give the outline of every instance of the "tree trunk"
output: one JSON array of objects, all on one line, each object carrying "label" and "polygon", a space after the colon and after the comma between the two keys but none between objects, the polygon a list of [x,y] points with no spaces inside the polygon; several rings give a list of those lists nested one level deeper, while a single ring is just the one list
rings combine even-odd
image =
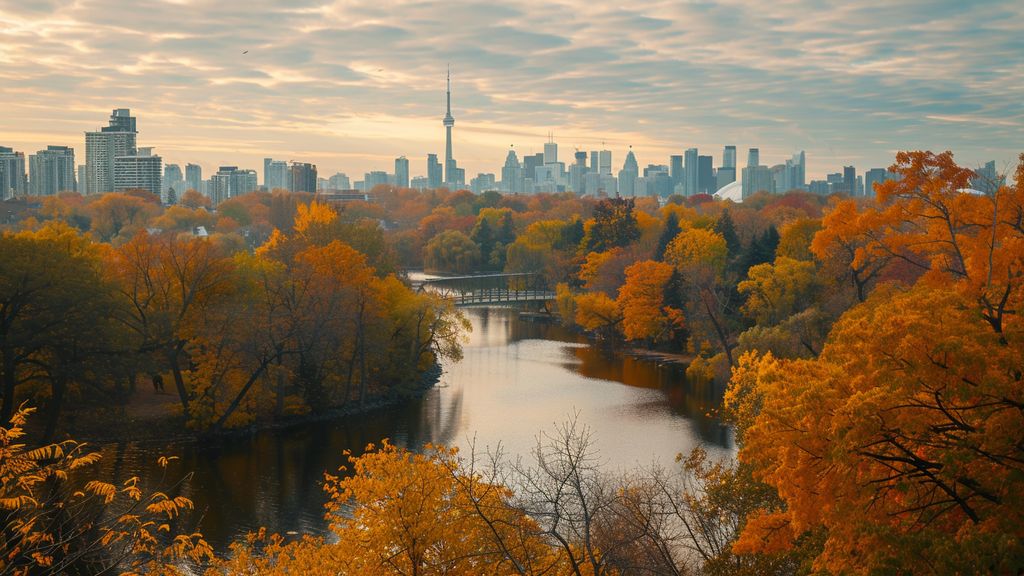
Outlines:
[{"label": "tree trunk", "polygon": [[62,375],[55,375],[51,380],[51,389],[52,395],[49,407],[47,422],[44,434],[44,443],[48,443],[52,441],[55,436],[62,408],[66,387],[66,378]]},{"label": "tree trunk", "polygon": [[184,342],[179,342],[171,351],[168,356],[168,360],[174,377],[176,387],[182,406],[183,412],[183,416],[186,422],[190,420],[190,414],[188,394],[184,384],[183,377],[179,362],[179,357],[184,346]]}]

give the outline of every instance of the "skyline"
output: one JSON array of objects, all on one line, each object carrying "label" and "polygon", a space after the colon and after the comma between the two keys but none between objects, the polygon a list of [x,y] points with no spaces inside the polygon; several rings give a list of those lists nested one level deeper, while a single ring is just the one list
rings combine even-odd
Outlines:
[{"label": "skyline", "polygon": [[0,144],[31,154],[50,145],[71,146],[84,159],[84,132],[97,129],[112,108],[130,108],[139,119],[139,146],[153,146],[166,163],[260,167],[265,156],[315,163],[324,176],[340,171],[355,179],[365,172],[388,169],[398,155],[410,158],[410,176],[426,175],[426,154],[444,155],[443,115],[446,65],[452,65],[452,114],[460,119],[453,150],[467,180],[479,172],[496,173],[511,143],[521,156],[541,150],[550,132],[563,150],[612,149],[617,170],[630,144],[641,165],[667,163],[669,156],[695,147],[719,157],[723,146],[758,147],[767,165],[806,149],[808,178],[819,178],[846,165],[887,167],[900,149],[953,150],[959,162],[970,167],[994,158],[1000,171],[1011,164],[1019,150],[1024,108],[1014,94],[1024,93],[1024,43],[1014,31],[1024,27],[1024,8],[1011,2],[971,3],[917,2],[892,6],[864,2],[816,11],[800,1],[758,12],[751,3],[661,5],[643,2],[635,13],[546,2],[540,19],[527,8],[478,4],[453,6],[447,21],[435,16],[425,4],[402,4],[389,8],[308,2],[287,9],[268,2],[247,3],[245,12],[205,1],[173,0],[124,18],[125,6],[112,0],[22,3],[0,0]]}]

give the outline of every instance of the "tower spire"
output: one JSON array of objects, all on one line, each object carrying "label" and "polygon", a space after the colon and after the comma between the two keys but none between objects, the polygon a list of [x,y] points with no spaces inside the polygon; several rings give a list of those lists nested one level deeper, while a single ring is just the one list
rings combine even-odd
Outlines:
[{"label": "tower spire", "polygon": [[457,169],[452,150],[452,128],[455,122],[454,118],[451,114],[451,92],[450,63],[448,66],[446,80],[446,114],[443,120],[443,124],[446,129],[446,149],[444,170],[445,182],[450,185],[456,184],[457,176]]}]

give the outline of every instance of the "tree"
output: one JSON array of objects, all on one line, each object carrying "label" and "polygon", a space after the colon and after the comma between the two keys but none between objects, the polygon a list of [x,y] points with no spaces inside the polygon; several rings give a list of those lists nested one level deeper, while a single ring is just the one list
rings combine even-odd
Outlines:
[{"label": "tree", "polygon": [[209,209],[211,208],[211,203],[210,199],[194,189],[189,188],[181,197],[179,204],[187,208],[194,209],[204,208]]},{"label": "tree", "polygon": [[155,217],[159,212],[159,205],[142,198],[125,193],[113,193],[105,193],[98,199],[90,203],[88,207],[92,220],[92,230],[100,240],[106,242],[123,234],[127,236],[145,227],[151,218]]},{"label": "tree", "polygon": [[625,247],[639,238],[640,232],[634,212],[634,203],[633,199],[612,198],[602,200],[595,206],[593,214],[594,220],[588,232],[587,248],[592,251],[604,251],[618,247]]},{"label": "tree", "polygon": [[742,247],[729,211],[726,207],[722,212],[714,226],[714,231],[723,237],[727,246],[730,262],[738,257]]},{"label": "tree", "polygon": [[[479,247],[480,255],[480,262],[482,262],[485,268],[489,268],[492,254],[495,249],[495,240],[490,225],[486,219],[479,219],[472,233],[471,238]],[[504,267],[502,262],[500,269]]]},{"label": "tree", "polygon": [[469,237],[458,231],[450,230],[441,233],[431,239],[424,248],[424,265],[426,270],[434,272],[441,272],[465,274],[475,271],[478,267],[480,262],[480,249]]},{"label": "tree", "polygon": [[207,310],[213,310],[230,295],[233,264],[222,256],[213,244],[203,239],[180,240],[174,235],[153,236],[142,232],[111,254],[111,272],[117,277],[121,292],[131,304],[131,313],[125,322],[138,336],[140,350],[157,353],[163,356],[162,364],[170,368],[186,421],[191,418],[189,403],[192,393],[186,385],[184,374],[189,364],[189,329],[199,324]]},{"label": "tree", "polygon": [[622,331],[627,339],[654,342],[667,338],[672,330],[682,328],[683,322],[683,310],[668,307],[665,302],[666,288],[674,272],[671,265],[653,261],[641,261],[626,268],[626,281],[619,291],[617,303],[623,314]]},{"label": "tree", "polygon": [[770,264],[766,263],[753,266],[748,271],[748,278],[738,284],[738,291],[747,298],[740,310],[759,325],[772,325],[777,324],[817,300],[817,292],[820,286],[816,274],[816,265],[812,262],[795,260],[787,257],[780,257]]},{"label": "tree", "polygon": [[606,338],[614,338],[617,327],[622,322],[622,313],[616,301],[601,292],[579,294],[575,299],[575,323],[585,329],[599,334]]},{"label": "tree", "polygon": [[120,336],[116,323],[120,310],[115,291],[102,272],[101,253],[98,247],[63,223],[52,223],[36,232],[4,233],[0,238],[0,376],[3,398],[0,418],[7,423],[17,407],[16,396],[20,387],[44,383],[49,385],[49,404],[48,435],[52,436],[71,382],[81,381],[87,374],[77,372],[88,362],[94,365],[117,354]]},{"label": "tree", "polygon": [[957,167],[949,153],[900,153],[892,170],[903,178],[878,187],[879,204],[854,211],[849,219],[827,219],[819,237],[837,239],[854,249],[852,267],[862,266],[868,259],[900,261],[923,270],[909,288],[879,287],[838,321],[818,359],[781,361],[771,357],[745,356],[728,392],[727,403],[743,416],[744,445],[739,457],[753,466],[755,476],[777,489],[786,506],[753,514],[736,547],[738,552],[788,550],[808,532],[825,530],[824,550],[816,559],[815,568],[837,572],[864,570],[911,572],[925,566],[936,573],[1017,573],[1024,567],[1020,480],[1024,475],[1024,452],[1018,437],[1024,423],[1021,380],[1024,345],[1019,314],[1024,278],[1024,228],[1020,224],[1024,208],[1024,168],[1019,167],[1017,185],[984,196],[962,193],[971,172]]},{"label": "tree", "polygon": [[666,250],[665,261],[673,266],[679,274],[684,295],[681,299],[687,302],[687,317],[690,324],[691,338],[699,338],[701,334],[710,334],[731,366],[733,362],[732,350],[735,346],[733,334],[732,301],[733,281],[727,277],[728,248],[725,239],[715,232],[700,228],[690,228],[679,234]]},{"label": "tree", "polygon": [[[9,423],[0,429],[0,572],[17,575],[100,574],[109,572],[179,574],[213,559],[213,551],[200,534],[178,533],[173,527],[180,515],[193,507],[188,498],[157,492],[148,495],[140,488],[138,478],[130,478],[118,485],[96,480],[93,475],[101,454],[87,451],[85,445],[72,440],[30,448],[18,442],[24,437],[24,426],[32,410],[24,408],[12,415]],[[169,459],[161,457],[159,464],[165,468]]]},{"label": "tree", "polygon": [[669,212],[666,217],[662,233],[659,238],[657,247],[655,253],[655,260],[662,260],[669,245],[681,231],[678,218],[675,212]]}]

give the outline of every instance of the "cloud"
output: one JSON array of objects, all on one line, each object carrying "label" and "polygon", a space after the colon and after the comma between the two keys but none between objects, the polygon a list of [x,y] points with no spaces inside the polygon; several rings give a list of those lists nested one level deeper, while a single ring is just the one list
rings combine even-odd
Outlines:
[{"label": "cloud", "polygon": [[156,146],[168,162],[259,167],[263,156],[313,161],[326,174],[341,170],[359,178],[364,171],[391,168],[390,158],[404,154],[413,161],[413,174],[423,173],[425,154],[443,149],[444,73],[449,63],[453,70],[456,155],[469,174],[498,171],[510,142],[523,154],[539,148],[549,131],[566,147],[616,146],[616,162],[631,143],[641,163],[667,163],[667,156],[695,146],[718,155],[723,145],[758,146],[768,164],[806,148],[810,174],[817,176],[856,160],[859,169],[891,164],[893,149],[952,149],[968,165],[992,158],[1006,165],[1018,151],[1024,120],[1019,94],[1024,93],[1024,4],[1008,0],[965,3],[959,0],[862,0],[853,2],[793,0],[766,5],[754,0],[636,0],[627,9],[578,0],[513,3],[335,0],[178,0],[139,4],[122,0],[0,0],[0,135],[29,154],[49,144],[74,145],[84,159],[83,131],[103,125],[112,107],[131,107],[139,118],[140,144]]}]

